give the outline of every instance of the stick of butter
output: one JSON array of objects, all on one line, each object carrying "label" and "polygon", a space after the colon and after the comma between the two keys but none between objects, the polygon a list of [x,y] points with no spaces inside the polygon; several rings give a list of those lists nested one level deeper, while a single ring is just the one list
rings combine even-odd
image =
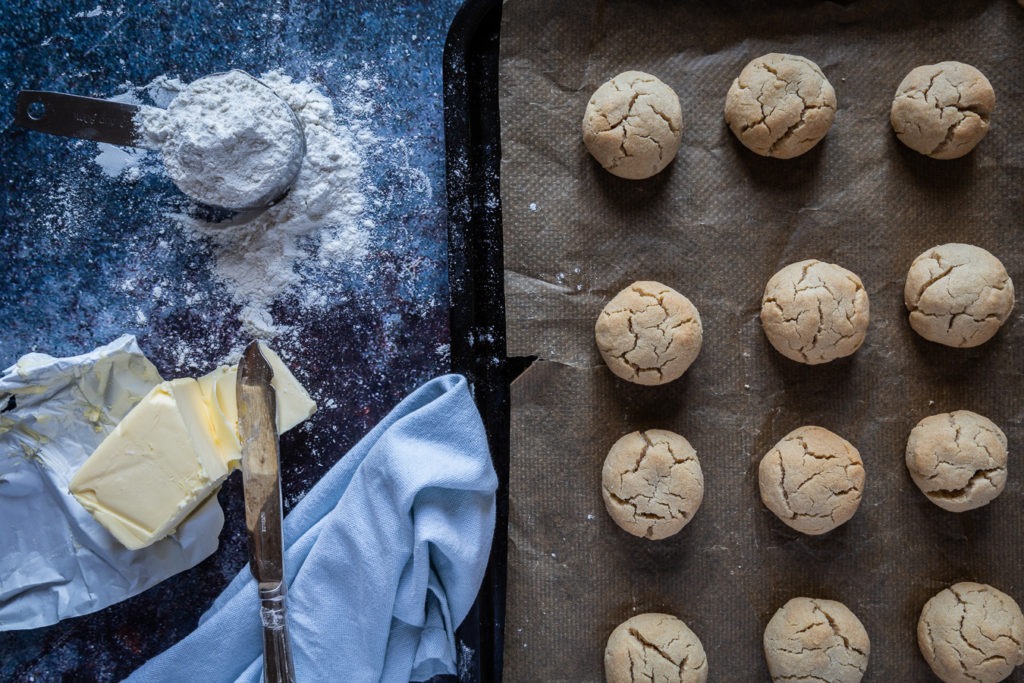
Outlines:
[{"label": "stick of butter", "polygon": [[[174,532],[178,525],[215,490],[240,463],[241,447],[237,430],[236,383],[237,366],[222,366],[198,380],[190,378],[165,381],[153,388],[125,417],[90,456],[70,481],[70,491],[87,511],[129,549],[142,549]],[[273,369],[277,403],[277,423],[279,434],[309,418],[317,407],[308,394],[275,353],[261,343],[261,349]]]}]

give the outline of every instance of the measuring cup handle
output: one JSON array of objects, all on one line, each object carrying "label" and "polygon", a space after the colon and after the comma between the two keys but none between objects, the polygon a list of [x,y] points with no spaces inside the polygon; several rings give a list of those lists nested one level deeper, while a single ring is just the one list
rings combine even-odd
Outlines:
[{"label": "measuring cup handle", "polygon": [[28,90],[18,92],[14,124],[28,129],[46,133],[125,146],[142,146],[133,120],[140,107],[134,105],[95,98],[53,92]]}]

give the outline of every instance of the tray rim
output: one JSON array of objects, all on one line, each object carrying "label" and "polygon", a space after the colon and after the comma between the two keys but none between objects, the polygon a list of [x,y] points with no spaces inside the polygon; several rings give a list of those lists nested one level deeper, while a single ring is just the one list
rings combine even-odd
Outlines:
[{"label": "tray rim", "polygon": [[510,405],[509,385],[515,371],[506,354],[500,175],[500,119],[498,115],[498,41],[503,0],[466,0],[455,16],[444,44],[443,83],[448,249],[450,357],[452,371],[466,376],[483,420],[499,485],[496,497],[496,523],[488,565],[476,602],[457,632],[458,640],[472,648],[472,654],[459,648],[459,681],[502,681],[507,562]]}]

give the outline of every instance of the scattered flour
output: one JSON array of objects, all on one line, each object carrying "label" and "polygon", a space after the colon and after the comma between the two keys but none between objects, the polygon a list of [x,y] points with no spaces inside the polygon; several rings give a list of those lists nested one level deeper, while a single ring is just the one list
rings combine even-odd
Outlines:
[{"label": "scattered flour", "polygon": [[144,150],[121,147],[105,143],[98,143],[99,153],[95,158],[96,163],[100,166],[106,176],[117,177],[125,174],[127,180],[137,180],[148,156]]},{"label": "scattered flour", "polygon": [[[373,140],[366,130],[355,130],[339,122],[331,100],[308,81],[296,81],[277,70],[260,75],[259,80],[273,90],[292,110],[303,128],[306,152],[292,190],[278,203],[266,209],[243,212],[225,221],[211,222],[184,215],[176,215],[179,225],[212,245],[215,276],[226,285],[241,310],[241,323],[248,333],[270,340],[289,330],[275,322],[269,308],[286,295],[296,296],[301,304],[308,305],[324,302],[304,281],[297,267],[312,259],[334,263],[360,263],[367,255],[368,229],[362,218],[366,202],[362,188],[363,148]],[[161,76],[146,88],[156,104],[169,103],[173,111],[174,95],[188,89],[178,80]],[[141,120],[143,127],[153,120],[159,138],[159,117]]]},{"label": "scattered flour", "polygon": [[110,10],[106,10],[100,5],[98,5],[90,11],[80,11],[73,15],[74,18],[93,18],[106,15],[108,16],[114,13]]}]

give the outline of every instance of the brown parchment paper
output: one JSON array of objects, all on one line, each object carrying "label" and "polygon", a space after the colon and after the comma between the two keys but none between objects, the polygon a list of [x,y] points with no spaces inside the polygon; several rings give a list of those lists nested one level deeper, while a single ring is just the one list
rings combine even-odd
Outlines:
[{"label": "brown parchment paper", "polygon": [[[988,582],[1024,601],[1024,402],[1024,326],[1019,307],[994,340],[974,350],[954,350],[926,342],[910,331],[902,301],[903,280],[913,257],[931,246],[952,241],[971,242],[995,252],[1024,290],[1024,249],[1021,220],[1024,179],[1024,10],[1011,0],[904,2],[565,2],[510,0],[504,6],[501,45],[502,178],[509,354],[540,358],[512,387],[509,576],[504,661],[508,681],[600,681],[606,639],[616,624],[641,611],[678,614],[699,635],[708,654],[711,681],[767,681],[761,646],[764,625],[785,600],[800,595],[841,600],[861,618],[870,634],[873,648],[865,681],[928,681],[932,675],[916,650],[915,625],[920,608],[931,595],[958,579]],[[780,357],[764,339],[758,319],[760,296],[770,275],[788,263],[811,257],[838,263],[861,275],[870,296],[871,322],[866,343],[854,357],[822,366],[804,367]],[[791,162],[759,158],[738,145],[722,120],[722,107],[729,84],[748,60],[772,50],[800,54],[818,62],[836,89],[839,109],[829,136],[811,152]],[[703,506],[682,533],[658,543],[637,539],[618,529],[605,512],[600,493],[600,469],[609,446],[623,433],[652,426],[676,430],[694,443],[707,480]],[[756,491],[758,459],[781,437],[801,424],[821,424],[858,446],[868,471],[864,500],[854,520],[824,537],[802,537],[765,510]],[[601,362],[593,341],[593,322],[607,299],[636,279],[657,279],[688,295],[702,313],[705,335],[702,354],[682,379],[661,388],[637,387],[614,378]],[[628,68],[653,72],[679,92],[684,114],[683,148],[669,169],[650,181],[626,181],[607,174],[586,154],[579,127],[588,98],[601,82]],[[983,509],[957,515],[936,508],[916,490],[904,467],[905,440],[914,424],[926,415],[961,408],[984,413],[1004,429],[1010,441],[1010,480],[1002,497]],[[958,161],[931,161],[903,147],[892,134],[887,113],[897,85],[912,67],[952,58],[980,67],[994,85],[998,100],[989,135],[971,155]]]}]

